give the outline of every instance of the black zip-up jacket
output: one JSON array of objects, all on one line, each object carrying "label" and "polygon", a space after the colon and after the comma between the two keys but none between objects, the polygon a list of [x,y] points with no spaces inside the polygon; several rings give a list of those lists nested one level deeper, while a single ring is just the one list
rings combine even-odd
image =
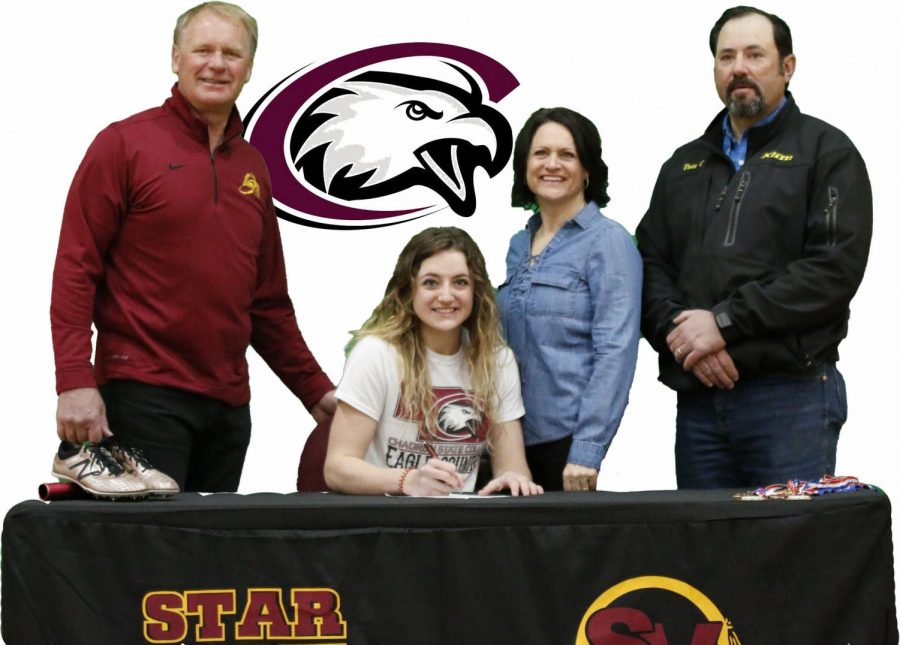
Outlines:
[{"label": "black zip-up jacket", "polygon": [[789,93],[786,104],[772,123],[748,130],[747,159],[738,172],[722,150],[724,111],[717,115],[702,137],[678,149],[662,167],[648,209],[637,230],[638,245],[644,260],[642,332],[659,355],[660,380],[674,390],[687,391],[703,388],[699,380],[676,363],[665,342],[674,318],[685,309],[711,309],[741,377],[779,373],[800,374],[838,358],[837,347],[848,331],[849,303],[860,285],[866,265],[872,229],[872,196],[865,163],[847,136],[821,120],[802,114]]}]

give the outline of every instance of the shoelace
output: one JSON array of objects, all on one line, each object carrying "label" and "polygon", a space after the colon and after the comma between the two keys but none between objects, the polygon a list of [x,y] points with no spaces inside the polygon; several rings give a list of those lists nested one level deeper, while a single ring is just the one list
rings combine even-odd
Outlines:
[{"label": "shoelace", "polygon": [[98,467],[100,474],[105,470],[114,476],[121,475],[125,470],[106,447],[94,444],[86,447],[85,450],[91,455],[91,468]]},{"label": "shoelace", "polygon": [[114,445],[114,449],[118,449],[137,464],[144,471],[155,469],[146,456],[140,449],[123,442],[116,442]]}]

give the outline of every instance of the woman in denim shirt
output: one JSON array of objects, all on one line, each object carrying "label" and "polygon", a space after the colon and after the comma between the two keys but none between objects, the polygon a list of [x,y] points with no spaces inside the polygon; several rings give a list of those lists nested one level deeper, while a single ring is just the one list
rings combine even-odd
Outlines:
[{"label": "woman in denim shirt", "polygon": [[507,256],[507,276],[499,292],[503,329],[519,364],[525,412],[523,423],[527,458],[533,477],[548,490],[594,490],[602,461],[624,413],[635,369],[639,331],[642,272],[641,258],[625,228],[601,214],[599,208],[607,205],[607,167],[603,161],[600,136],[592,121],[567,108],[540,109],[529,118],[516,140],[513,157],[514,181],[511,205],[535,209],[525,228],[513,236]]}]

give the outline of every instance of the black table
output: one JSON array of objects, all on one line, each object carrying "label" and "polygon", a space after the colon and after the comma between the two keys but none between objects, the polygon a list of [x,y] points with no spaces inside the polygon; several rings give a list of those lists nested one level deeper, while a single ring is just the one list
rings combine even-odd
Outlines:
[{"label": "black table", "polygon": [[169,501],[131,502],[74,501],[21,503],[7,513],[2,536],[2,633],[7,645],[170,642],[339,643],[387,645],[408,643],[521,644],[686,645],[871,645],[898,642],[888,497],[877,491],[834,494],[806,501],[738,502],[729,491],[548,494],[539,498],[443,499],[352,497],[333,494],[180,495]]}]

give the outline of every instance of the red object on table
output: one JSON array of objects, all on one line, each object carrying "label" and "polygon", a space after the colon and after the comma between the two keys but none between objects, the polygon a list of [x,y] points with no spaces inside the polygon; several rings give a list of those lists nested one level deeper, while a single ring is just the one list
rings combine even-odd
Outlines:
[{"label": "red object on table", "polygon": [[52,483],[46,483],[39,485],[38,492],[39,498],[43,501],[56,501],[70,499],[81,499],[89,496],[82,488],[75,484],[70,482],[54,482]]}]

